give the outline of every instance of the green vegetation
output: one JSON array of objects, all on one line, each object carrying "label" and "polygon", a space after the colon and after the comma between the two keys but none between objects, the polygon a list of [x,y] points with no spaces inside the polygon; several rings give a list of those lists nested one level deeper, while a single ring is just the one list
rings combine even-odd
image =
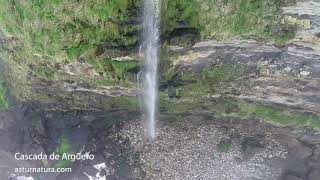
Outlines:
[{"label": "green vegetation", "polygon": [[[60,62],[65,60],[72,61],[80,57],[88,60],[96,58],[94,54],[99,46],[106,41],[110,47],[132,46],[136,44],[138,40],[138,36],[134,35],[141,30],[141,26],[135,25],[126,25],[126,22],[135,15],[130,11],[136,6],[141,6],[141,1],[136,2],[129,0],[98,0],[90,3],[85,0],[76,1],[56,0],[52,1],[38,0],[1,0],[0,17],[0,25],[5,36],[17,38],[15,43],[9,49],[18,49],[19,54],[15,58],[22,61],[45,60]],[[223,1],[217,0],[176,0],[172,1],[166,0],[162,0],[162,24],[163,32],[171,31],[174,28],[181,22],[185,23],[190,27],[200,28],[203,38],[224,36],[228,37],[233,36],[255,37],[258,39],[269,39],[275,35],[273,31],[278,19],[276,19],[280,12],[280,8],[283,4],[282,1],[272,0],[227,0]],[[280,32],[278,37],[284,41],[292,36],[292,31],[285,35],[286,32]]]},{"label": "green vegetation", "polygon": [[[111,57],[101,57],[105,48],[114,49],[129,49],[137,44],[140,38],[141,24],[132,23],[138,15],[138,11],[142,4],[143,0],[97,0],[93,1],[83,0],[0,0],[0,34],[6,39],[0,53],[8,67],[8,80],[13,93],[18,99],[29,98],[34,98],[32,90],[33,80],[62,81],[73,81],[77,83],[87,84],[94,87],[99,86],[112,85],[131,86],[140,64],[136,60],[128,61],[113,61]],[[203,39],[210,38],[220,39],[237,38],[251,38],[259,40],[275,41],[279,45],[284,44],[295,36],[294,31],[284,26],[276,27],[279,22],[279,16],[285,0],[162,0],[161,13],[161,34],[168,33],[182,24],[199,29]],[[159,103],[163,109],[170,109],[176,112],[196,108],[209,110],[209,103],[202,103],[199,94],[204,96],[216,91],[215,83],[233,81],[245,73],[246,67],[240,64],[226,64],[194,73],[186,72],[181,74],[182,81],[195,81],[195,83],[172,89],[181,97],[199,98],[191,104],[184,102],[180,104],[179,100],[173,100],[165,98]],[[93,76],[69,76],[58,70],[68,64],[78,61],[89,64],[97,75]],[[121,107],[132,109],[138,109],[138,97],[117,97],[117,99],[109,98],[96,103],[116,108]],[[47,100],[54,96],[64,102],[68,100],[68,105],[81,107],[91,100],[74,93],[72,95],[63,93],[59,95],[53,94],[40,96]],[[171,81],[174,71],[172,62],[168,61],[166,57],[166,61],[161,61],[164,71],[164,80]],[[0,88],[0,108],[6,109],[9,105],[5,99],[6,87],[1,83]],[[168,54],[160,53],[164,56],[169,56]]]},{"label": "green vegetation", "polygon": [[[320,116],[317,114],[306,112],[302,112],[288,108],[274,105],[263,104],[221,97],[221,94],[226,94],[230,92],[224,92],[224,87],[230,85],[237,85],[238,79],[248,73],[248,68],[242,64],[225,64],[220,66],[215,66],[211,68],[204,69],[199,72],[185,71],[187,72],[180,71],[179,74],[180,78],[178,81],[182,84],[174,84],[169,87],[166,92],[162,92],[160,100],[160,109],[165,112],[177,113],[188,112],[207,112],[222,116],[231,116],[243,118],[249,118],[256,117],[274,123],[287,126],[290,125],[297,127],[312,127],[320,130]],[[169,83],[172,78],[172,71],[168,70],[164,77]],[[233,90],[232,94],[237,94],[237,90]]]},{"label": "green vegetation", "polygon": [[228,116],[251,117],[257,117],[277,124],[286,125],[292,125],[300,127],[307,126],[316,128],[320,130],[320,117],[314,114],[310,113],[297,112],[289,110],[284,108],[271,106],[272,105],[267,105],[252,103],[247,102],[238,100],[230,99],[226,98],[221,101],[215,105],[215,111],[224,116]]},{"label": "green vegetation", "polygon": [[277,33],[275,43],[278,45],[282,45],[286,44],[289,40],[294,39],[295,35],[294,31],[290,30],[285,30],[281,31]]},{"label": "green vegetation", "polygon": [[[59,0],[48,1],[46,0],[0,0],[1,5],[0,10],[0,35],[6,39],[1,50],[0,55],[8,66],[8,72],[13,94],[21,99],[30,96],[33,77],[46,80],[62,80],[70,78],[58,72],[56,64],[64,65],[81,59],[88,63],[93,62],[100,62],[97,52],[102,45],[112,48],[127,47],[135,46],[138,42],[139,36],[137,36],[141,30],[141,25],[127,23],[131,19],[136,17],[134,7],[142,5],[140,1],[122,0],[98,0],[91,2],[84,0],[77,1]],[[128,65],[122,65],[114,64],[115,75],[111,76],[104,76],[102,80],[96,80],[103,84],[113,81],[112,77],[124,78],[124,72],[131,64]],[[78,77],[83,81],[92,81],[87,77]]]},{"label": "green vegetation", "polygon": [[39,65],[39,66],[35,68],[34,73],[39,79],[50,80],[54,79],[55,75],[55,71],[51,68],[44,64],[43,65]]},{"label": "green vegetation", "polygon": [[[260,40],[272,40],[275,35],[284,33],[282,29],[275,31],[280,20],[278,18],[281,12],[281,7],[284,5],[285,1],[281,0],[228,0],[221,1],[219,0],[197,0],[201,5],[199,10],[199,22],[202,29],[201,32],[203,37],[211,37],[219,39],[223,39],[232,37],[237,36],[247,38],[252,38]],[[280,40],[283,36],[279,36]],[[283,42],[285,39],[283,37]]]},{"label": "green vegetation", "polygon": [[[246,65],[238,63],[234,64],[228,63],[218,66],[214,66],[210,68],[206,68],[201,71],[202,72],[192,72],[188,71],[184,72],[184,71],[180,72],[181,80],[184,81],[196,81],[204,85],[209,83],[209,87],[212,83],[222,82],[233,81],[242,76],[246,73],[246,69],[247,69]],[[167,67],[166,71],[162,74],[162,78],[165,80],[170,81],[173,76],[174,72],[174,67],[171,66]],[[201,81],[205,82],[206,83],[201,83]],[[198,86],[192,86],[196,88]]]},{"label": "green vegetation", "polygon": [[221,66],[215,66],[209,69],[208,68],[203,70],[202,73],[202,75],[203,79],[207,80],[218,81],[230,81],[235,80],[235,79],[240,77],[244,74],[246,69],[245,65],[241,64],[224,64]]},{"label": "green vegetation", "polygon": [[59,62],[66,60],[71,61],[81,56],[86,59],[90,59],[94,58],[94,53],[98,47],[104,42],[111,42],[110,46],[124,46],[136,44],[137,38],[125,35],[132,31],[136,31],[138,27],[126,27],[122,26],[122,22],[128,21],[129,15],[128,8],[133,6],[129,0],[100,0],[90,3],[85,0],[76,1],[56,0],[52,1],[38,0],[29,0],[25,1],[21,0],[16,1],[12,0],[1,0],[0,17],[0,24],[4,33],[7,37],[16,37],[19,43],[15,47],[21,49],[21,55],[29,55],[27,56],[20,56],[21,60],[31,61],[36,55],[43,60],[47,60]]},{"label": "green vegetation", "polygon": [[[102,68],[100,69],[103,70],[98,72],[102,72],[106,73],[110,72],[113,74],[110,74],[116,78],[121,79],[126,79],[126,74],[129,70],[133,70],[139,68],[139,63],[136,61],[123,62],[119,61],[105,61],[103,65],[99,64],[100,66],[98,69]],[[109,68],[110,69],[105,69],[105,68]]]},{"label": "green vegetation", "polygon": [[281,7],[287,2],[283,0],[187,0],[176,0],[172,1],[168,0],[162,0],[162,32],[167,32],[178,26],[179,23],[183,23],[190,27],[198,28],[203,38],[227,39],[235,37],[247,38],[251,38],[259,40],[273,40],[278,44],[283,44],[294,37],[294,30],[289,30],[284,26],[279,28],[278,25],[280,21],[279,17],[281,12]]},{"label": "green vegetation", "polygon": [[[61,138],[60,136],[59,145],[57,149],[57,152],[60,156],[61,158],[64,153],[68,154],[72,153],[72,151],[70,143],[68,139],[62,136]],[[67,167],[70,166],[71,162],[72,161],[66,160],[61,160],[61,159],[57,161],[54,165],[54,167],[59,168]]]},{"label": "green vegetation", "polygon": [[139,101],[139,97],[131,97],[121,96],[123,97],[119,97],[115,99],[114,98],[114,103],[112,103],[112,107],[115,108],[122,108],[130,110],[135,111],[139,110],[139,103],[140,103]]},{"label": "green vegetation", "polygon": [[8,109],[10,105],[9,102],[7,95],[8,95],[7,93],[7,89],[6,82],[3,77],[3,68],[4,70],[3,63],[2,65],[0,61],[0,112],[4,111]]},{"label": "green vegetation", "polygon": [[[129,49],[138,43],[142,26],[134,21],[139,15],[138,11],[142,6],[143,0],[98,0],[94,1],[82,0],[75,1],[71,0],[0,0],[0,32],[6,41],[0,54],[8,66],[10,84],[13,94],[19,98],[29,96],[32,92],[31,88],[34,78],[45,80],[73,80],[77,82],[86,82],[94,86],[116,84],[122,83],[127,85],[131,78],[128,72],[137,67],[137,62],[116,62],[100,56],[105,50],[101,47],[112,49]],[[204,39],[208,38],[225,39],[237,37],[273,41],[280,45],[284,44],[295,36],[294,31],[282,25],[278,27],[281,9],[285,0],[172,0],[162,0],[161,21],[162,34],[167,33],[182,24],[198,29]],[[59,72],[59,67],[76,61],[80,61],[92,65],[93,70],[102,76],[92,78],[86,76],[74,78]],[[223,76],[224,71],[230,71],[229,67],[203,70],[202,78],[220,81],[228,81],[233,77]]]},{"label": "green vegetation", "polygon": [[9,102],[7,98],[7,89],[5,85],[5,82],[1,81],[1,78],[0,80],[0,112],[3,111],[7,110],[9,107]]},{"label": "green vegetation", "polygon": [[227,143],[220,142],[217,146],[218,153],[219,152],[228,152],[230,150],[231,146],[231,144]]},{"label": "green vegetation", "polygon": [[[179,98],[179,97],[183,97],[180,99],[171,99],[168,97],[171,92],[162,93],[160,100],[160,108],[165,111],[173,112],[177,113],[179,112],[194,111],[198,110],[203,111],[211,111],[212,103],[208,100],[208,96],[215,93],[215,92],[219,91],[219,84],[237,80],[238,78],[243,76],[246,72],[247,67],[242,64],[224,64],[220,66],[215,66],[211,68],[206,68],[199,72],[180,72],[180,83],[185,83],[187,84],[182,86],[176,87],[170,87],[171,91],[175,91],[175,95]],[[170,68],[163,76],[168,82],[172,77],[172,70]]]},{"label": "green vegetation", "polygon": [[254,103],[228,98],[222,98],[212,101],[204,96],[200,94],[193,94],[193,96],[186,96],[189,98],[179,99],[169,99],[162,95],[160,102],[160,109],[167,112],[176,113],[189,112],[187,111],[198,112],[209,112],[219,116],[225,117],[229,116],[234,117],[246,118],[255,117],[277,124],[286,126],[305,127],[310,127],[320,129],[320,116],[312,113],[293,111],[289,109],[282,107],[277,107],[269,105]]},{"label": "green vegetation", "polygon": [[[247,68],[244,64],[227,64],[229,63],[219,66],[215,66],[210,68],[206,68],[199,72],[189,72],[191,71],[184,72],[180,72],[180,83],[186,83],[188,84],[182,87],[175,88],[176,95],[182,97],[205,96],[213,93],[217,91],[219,87],[219,83],[223,83],[237,80],[238,78],[243,76],[246,72]],[[163,79],[169,82],[172,78],[174,70],[169,68],[163,75]]]},{"label": "green vegetation", "polygon": [[161,19],[162,23],[161,24],[162,32],[167,32],[173,30],[173,28],[177,27],[179,23],[183,22],[187,24],[188,26],[193,27],[198,27],[199,23],[198,7],[199,3],[195,0],[162,0],[161,8]]},{"label": "green vegetation", "polygon": [[[187,99],[171,99],[166,96],[168,95],[162,94],[160,96],[160,103],[159,105],[160,111],[168,112],[173,113],[179,113],[191,111],[193,112],[200,111],[209,111],[212,104],[208,101],[202,100],[202,98],[200,97],[196,97],[198,98],[192,96]],[[182,96],[185,97],[189,97],[187,96]]]},{"label": "green vegetation", "polygon": [[[135,111],[139,110],[139,98],[135,96],[117,96],[113,97],[109,96],[104,96],[99,94],[87,92],[67,92],[59,90],[56,90],[52,92],[41,92],[35,96],[38,97],[30,97],[33,99],[38,98],[36,99],[40,101],[52,105],[48,106],[46,110],[55,111],[65,111],[78,109],[85,110],[100,110],[121,109],[125,109],[131,111]],[[54,97],[54,101],[52,103],[52,97]]]},{"label": "green vegetation", "polygon": [[160,110],[167,112],[176,113],[186,112],[190,111],[195,112],[208,112],[222,116],[232,116],[244,118],[255,117],[279,124],[284,125],[291,125],[301,127],[306,126],[320,129],[320,116],[312,113],[305,113],[297,111],[293,111],[287,108],[250,102],[229,98],[225,98],[217,96],[213,99],[209,97],[214,97],[215,93],[221,94],[224,86],[220,87],[222,81],[226,86],[226,83],[238,81],[236,80],[246,74],[247,67],[241,64],[226,64],[221,66],[216,66],[209,69],[205,69],[201,72],[190,73],[182,73],[180,82],[187,84],[169,88],[176,91],[176,98],[170,98],[170,92],[162,92],[160,99]]},{"label": "green vegetation", "polygon": [[139,71],[140,66],[139,62],[134,60],[126,61],[116,61],[108,59],[97,59],[92,61],[88,62],[93,68],[96,72],[100,74],[100,77],[97,77],[96,80],[97,84],[103,85],[116,84],[125,84],[128,82],[133,81],[134,77],[133,78],[132,76],[130,80],[130,73],[135,74]]}]

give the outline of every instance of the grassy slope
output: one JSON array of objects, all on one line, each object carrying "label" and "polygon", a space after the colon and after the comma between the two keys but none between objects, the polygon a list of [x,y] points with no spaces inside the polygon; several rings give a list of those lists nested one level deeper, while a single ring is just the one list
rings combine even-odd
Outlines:
[{"label": "grassy slope", "polygon": [[187,23],[188,26],[198,28],[199,25],[198,20],[199,22],[198,8],[197,10],[198,4],[195,0],[162,0],[161,8],[161,22],[162,20],[161,27],[162,33],[173,30],[173,28],[177,27],[179,23],[183,21],[183,22]]},{"label": "grassy slope", "polygon": [[[89,82],[91,86],[108,85],[115,85],[131,80],[127,76],[127,71],[137,68],[139,62],[113,62],[107,59],[102,59],[96,56],[96,52],[103,43],[111,47],[136,45],[138,37],[127,35],[139,31],[140,27],[135,25],[129,26],[122,25],[131,18],[130,10],[133,5],[131,0],[39,0],[0,0],[0,31],[6,39],[5,45],[1,54],[10,69],[8,70],[10,74],[9,79],[13,94],[20,98],[26,98],[31,94],[32,80],[31,76],[41,80],[73,80],[77,82]],[[189,26],[198,28],[203,38],[212,38],[223,39],[236,37],[275,41],[280,44],[291,38],[294,34],[282,27],[276,27],[282,1],[268,0],[162,0],[162,33],[168,32],[183,22]],[[70,77],[59,73],[55,67],[57,63],[66,64],[78,60],[82,60],[91,65],[100,76],[93,79],[85,77]],[[201,76],[222,79],[231,77],[224,76],[224,70],[205,70]],[[192,88],[198,86],[200,91],[203,86],[209,87],[209,85],[196,85]],[[137,0],[135,5],[140,7],[142,1]],[[228,69],[233,67],[224,67]]]},{"label": "grassy slope", "polygon": [[203,35],[209,37],[226,38],[234,36],[237,36],[245,38],[251,38],[259,40],[276,40],[278,42],[284,42],[284,40],[277,40],[278,39],[283,39],[287,37],[287,33],[291,33],[291,31],[287,30],[286,27],[280,27],[278,23],[280,19],[281,7],[284,1],[280,0],[227,0],[221,1],[215,0],[211,0],[214,5],[206,4],[200,8],[207,13],[201,13],[200,17],[203,28]]},{"label": "grassy slope", "polygon": [[60,157],[58,161],[55,162],[54,167],[59,168],[64,168],[70,166],[71,162],[72,161],[66,160],[62,160],[63,153],[64,154],[72,154],[72,150],[71,145],[68,139],[62,136],[59,140],[59,144],[57,148],[57,155],[58,153]]},{"label": "grassy slope", "polygon": [[[25,61],[40,60],[59,62],[68,61],[72,61],[80,57],[89,60],[97,58],[94,53],[103,42],[107,42],[111,46],[124,46],[133,45],[137,43],[138,38],[134,36],[127,36],[128,33],[137,31],[140,27],[134,26],[127,27],[120,24],[126,22],[130,17],[129,9],[132,5],[130,0],[98,0],[94,1],[84,0],[77,1],[55,0],[50,1],[46,0],[0,0],[2,5],[0,8],[0,27],[6,37],[16,37],[17,42],[8,48],[20,51],[16,52],[15,60]],[[203,38],[240,36],[261,39],[271,39],[278,32],[274,32],[278,16],[280,13],[281,1],[269,0],[226,0],[222,1],[214,0],[175,0],[171,1],[167,0],[162,0],[162,32],[171,31],[181,21],[186,22],[189,26],[200,28]],[[287,38],[281,30],[278,37]]]},{"label": "grassy slope", "polygon": [[7,98],[7,89],[4,82],[0,81],[0,112],[5,110],[9,108],[9,102]]},{"label": "grassy slope", "polygon": [[179,22],[184,21],[188,26],[199,28],[200,31],[203,38],[228,39],[236,37],[245,39],[249,38],[266,41],[274,41],[280,45],[285,43],[294,37],[294,31],[289,28],[279,24],[280,20],[281,8],[284,4],[285,0],[188,0],[177,0],[171,1],[167,0],[163,0],[162,11],[163,11],[162,18],[163,21],[162,26],[162,31],[169,31],[176,27]]},{"label": "grassy slope", "polygon": [[92,1],[84,0],[79,1],[45,0],[1,0],[0,21],[2,29],[5,35],[9,37],[17,37],[21,47],[27,51],[20,55],[28,55],[22,58],[23,59],[32,56],[37,56],[44,60],[60,62],[66,60],[71,61],[82,55],[85,59],[92,58],[96,49],[102,42],[114,42],[119,41],[119,44],[128,45],[134,42],[137,39],[131,39],[123,34],[120,30],[122,27],[117,22],[125,21],[128,18],[127,9],[130,5],[128,0],[111,0],[107,1],[103,0]]},{"label": "grassy slope", "polygon": [[[35,77],[42,80],[62,80],[70,78],[58,72],[54,65],[58,63],[66,64],[81,59],[83,59],[94,67],[103,76],[92,80],[83,77],[73,78],[77,81],[90,81],[90,83],[106,85],[110,84],[119,83],[119,79],[126,81],[124,72],[128,67],[139,66],[135,61],[128,64],[120,63],[112,63],[107,59],[101,59],[94,54],[100,46],[104,43],[111,47],[126,46],[131,46],[137,43],[138,37],[129,34],[138,31],[140,27],[133,25],[127,26],[123,25],[129,18],[129,8],[133,6],[132,1],[126,0],[98,0],[94,1],[84,0],[77,1],[57,0],[0,0],[0,34],[6,38],[6,42],[1,55],[8,65],[10,76],[10,80],[14,95],[23,98],[30,95],[32,83],[29,76]],[[111,64],[109,69],[105,64]]]},{"label": "grassy slope", "polygon": [[10,105],[9,101],[7,97],[8,94],[7,93],[8,89],[7,91],[6,81],[4,79],[3,75],[3,71],[4,67],[2,67],[3,65],[0,61],[0,112],[8,109]]}]

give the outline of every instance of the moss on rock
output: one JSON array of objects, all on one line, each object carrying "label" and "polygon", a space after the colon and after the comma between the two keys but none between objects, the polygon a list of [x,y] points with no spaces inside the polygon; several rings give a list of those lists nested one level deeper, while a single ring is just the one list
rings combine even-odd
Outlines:
[{"label": "moss on rock", "polygon": [[[141,24],[139,18],[143,0],[101,0],[91,1],[81,0],[77,1],[57,0],[48,1],[44,0],[0,0],[0,30],[5,41],[0,53],[7,65],[8,80],[14,95],[22,100],[42,100],[46,101],[52,98],[62,99],[69,95],[68,93],[46,95],[42,92],[38,93],[33,86],[35,82],[46,81],[71,82],[85,84],[93,87],[115,85],[132,86],[135,81],[135,76],[139,69],[139,64],[137,59],[129,61],[112,61],[113,56],[107,57],[106,50],[116,50],[120,51],[127,48],[128,52],[134,50],[140,39]],[[180,27],[194,28],[200,32],[203,39],[211,38],[220,39],[235,38],[239,37],[245,39],[250,38],[269,41],[274,41],[280,44],[284,44],[290,39],[294,37],[294,32],[286,27],[277,27],[284,0],[279,1],[273,0],[190,0],[162,0],[161,15],[161,28],[162,35],[169,33]],[[188,72],[180,74],[183,81],[199,81],[195,83],[186,85],[192,90],[185,90],[185,87],[173,88],[177,97],[191,96],[197,93],[203,95],[214,92],[216,88],[215,83],[233,81],[247,69],[240,64],[234,65],[228,64],[192,73]],[[62,67],[76,62],[79,64],[84,63],[92,69],[92,76],[81,74],[71,75],[63,71]],[[165,80],[170,81],[175,75],[175,61],[167,60],[162,57],[161,64],[164,68],[164,74]],[[75,92],[71,97],[76,98],[65,103],[71,106],[85,107],[88,99],[79,97]],[[113,103],[110,97],[105,100],[97,100],[103,106],[108,103],[108,107],[119,107],[122,103]],[[124,99],[123,102],[135,105],[138,100]],[[193,105],[207,108],[199,102]],[[197,53],[187,55],[198,57]],[[182,106],[181,110],[189,107]],[[0,93],[5,92],[5,87]]]},{"label": "moss on rock", "polygon": [[0,112],[8,109],[9,107],[9,102],[7,98],[7,89],[5,85],[5,82],[4,82],[0,80]]}]

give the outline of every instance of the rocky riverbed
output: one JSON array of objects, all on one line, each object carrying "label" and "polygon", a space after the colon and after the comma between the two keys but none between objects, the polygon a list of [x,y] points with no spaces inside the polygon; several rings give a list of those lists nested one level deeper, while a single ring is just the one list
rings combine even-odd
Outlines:
[{"label": "rocky riverbed", "polygon": [[[308,180],[317,180],[320,172],[320,133],[307,128],[301,129],[278,127],[257,119],[217,118],[211,114],[199,113],[163,114],[158,121],[158,131],[157,138],[153,143],[146,139],[143,124],[138,113],[126,111],[95,112],[87,111],[72,111],[66,112],[42,111],[37,104],[15,105],[11,110],[0,114],[2,122],[1,129],[1,179],[18,179],[24,176],[36,179],[97,179],[221,179],[231,180],[268,179],[291,180],[295,179]],[[14,152],[29,153],[51,153],[61,146],[61,136],[66,139],[71,152],[89,152],[95,155],[95,160],[75,161],[68,166],[72,168],[72,173],[50,174],[46,173],[24,174],[14,173],[14,167],[36,167],[40,166],[53,167],[57,162],[51,161],[46,162],[32,161],[17,161],[14,157]]]},{"label": "rocky riverbed", "polygon": [[[285,180],[294,179],[310,179],[314,180],[318,178],[319,168],[315,160],[319,149],[319,136],[307,131],[301,132],[297,131],[293,131],[289,128],[279,128],[275,126],[269,125],[256,119],[243,119],[243,120],[231,118],[225,119],[218,119],[206,114],[191,114],[187,115],[178,115],[174,123],[165,121],[173,117],[163,117],[164,121],[160,121],[158,136],[156,142],[149,142],[144,139],[143,126],[141,122],[127,123],[121,133],[129,139],[135,150],[140,153],[141,163],[146,172],[146,176],[151,179],[221,179],[231,180],[268,179],[272,180],[277,179]],[[310,140],[308,144],[306,141]]]}]

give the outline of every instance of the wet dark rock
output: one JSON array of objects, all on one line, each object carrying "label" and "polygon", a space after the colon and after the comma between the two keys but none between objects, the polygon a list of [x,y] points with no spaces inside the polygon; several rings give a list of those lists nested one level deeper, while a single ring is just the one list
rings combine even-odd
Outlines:
[{"label": "wet dark rock", "polygon": [[32,167],[29,163],[25,162],[21,162],[17,160],[8,152],[4,151],[0,149],[0,178],[4,180],[9,178],[12,173],[12,172],[17,166],[17,164],[20,164],[20,166],[25,167]]},{"label": "wet dark rock", "polygon": [[190,47],[200,40],[200,34],[198,30],[199,29],[184,27],[180,27],[176,28],[167,35],[169,37],[167,37],[169,44],[169,45],[174,46]]},{"label": "wet dark rock", "polygon": [[88,180],[88,177],[84,174],[83,174],[79,176],[78,179],[79,180]]},{"label": "wet dark rock", "polygon": [[168,91],[168,97],[171,98],[177,98],[178,96],[175,88],[171,86],[170,86],[167,91]]},{"label": "wet dark rock", "polygon": [[318,148],[316,149],[314,149],[312,157],[312,159],[319,162],[320,164],[320,149]]},{"label": "wet dark rock", "polygon": [[304,180],[304,179],[291,174],[286,175],[283,179],[284,180]]},{"label": "wet dark rock", "polygon": [[305,134],[298,140],[306,146],[310,147],[311,148],[315,148],[317,144],[320,144],[320,140],[319,137],[315,136],[310,133],[307,133]]},{"label": "wet dark rock", "polygon": [[313,150],[313,152],[312,156],[308,159],[308,163],[310,167],[316,167],[320,168],[320,149],[318,148],[317,148]]},{"label": "wet dark rock", "polygon": [[284,168],[285,172],[288,172],[293,174],[299,177],[306,178],[307,174],[308,174],[309,168],[307,163],[305,159],[297,157],[291,154],[289,155],[288,155],[284,163]]},{"label": "wet dark rock", "polygon": [[264,136],[262,135],[256,135],[252,137],[248,137],[244,139],[241,145],[242,150],[246,158],[253,156],[256,153],[260,151],[265,147]]},{"label": "wet dark rock", "polygon": [[291,139],[293,140],[288,140],[287,144],[289,153],[285,161],[284,162],[284,166],[285,172],[289,172],[289,173],[304,179],[308,178],[307,177],[307,175],[310,169],[310,164],[309,166],[308,160],[312,155],[313,151],[312,149],[304,145],[297,140],[295,139]]},{"label": "wet dark rock", "polygon": [[295,157],[304,159],[310,157],[311,157],[312,153],[313,153],[311,148],[308,147],[299,142],[298,140],[294,139],[288,142],[288,148],[292,151],[288,152],[293,156],[295,156]]},{"label": "wet dark rock", "polygon": [[[128,112],[116,111],[103,112],[93,111],[82,111],[78,110],[70,111],[47,111],[39,108],[39,105],[30,103],[31,104],[20,105],[18,104],[10,109],[10,111],[0,113],[1,120],[5,122],[4,126],[4,130],[0,131],[0,140],[2,145],[0,147],[0,180],[12,173],[17,164],[27,167],[42,167],[41,161],[16,161],[13,156],[15,152],[21,152],[29,154],[33,154],[44,153],[49,154],[56,151],[59,146],[60,139],[62,136],[68,140],[69,145],[74,153],[79,152],[83,149],[84,152],[90,152],[95,155],[94,161],[76,161],[71,164],[72,169],[72,173],[63,174],[59,175],[50,173],[41,175],[40,179],[55,180],[79,179],[80,178],[85,179],[82,172],[87,172],[88,175],[94,175],[99,172],[92,166],[106,162],[109,168],[118,165],[119,159],[126,157],[121,162],[123,167],[127,169],[124,176],[130,176],[132,171],[130,155],[135,156],[130,152],[130,147],[124,139],[120,145],[117,139],[113,139],[113,135],[118,127],[113,125],[117,124],[126,119],[134,118],[137,114]],[[52,167],[55,161],[48,161],[47,164]],[[114,172],[110,168],[107,172],[112,173],[118,173],[117,168]],[[105,152],[109,152],[110,156],[104,156]],[[118,162],[113,164],[107,162]],[[122,154],[120,158],[118,154]]]}]

